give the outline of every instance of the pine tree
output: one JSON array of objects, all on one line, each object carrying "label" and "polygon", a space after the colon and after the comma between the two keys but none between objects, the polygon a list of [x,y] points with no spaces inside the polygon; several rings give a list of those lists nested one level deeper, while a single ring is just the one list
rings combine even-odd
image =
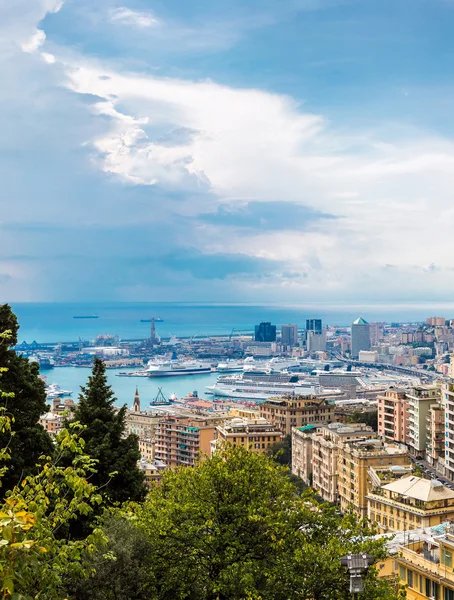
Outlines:
[{"label": "pine tree", "polygon": [[4,304],[0,306],[0,332],[9,331],[7,339],[0,342],[0,363],[6,370],[1,377],[1,388],[8,396],[0,399],[0,406],[6,407],[7,415],[11,418],[13,437],[8,433],[0,434],[0,447],[8,446],[11,456],[7,471],[2,479],[2,485],[0,492],[2,496],[27,476],[35,472],[38,460],[41,455],[50,455],[53,451],[53,445],[50,437],[38,422],[39,418],[47,411],[45,385],[39,377],[39,368],[38,364],[18,355],[10,348],[17,343],[17,335],[19,327],[17,319],[9,305]]},{"label": "pine tree", "polygon": [[85,442],[85,451],[90,457],[98,460],[97,472],[90,478],[90,482],[98,486],[102,494],[112,502],[139,501],[143,499],[146,493],[143,473],[139,470],[137,463],[140,458],[137,436],[131,435],[125,436],[125,427],[126,405],[117,411],[114,406],[115,399],[113,391],[107,382],[105,362],[95,356],[93,369],[87,385],[81,388],[79,403],[72,420],[77,421],[87,427],[80,433]]}]

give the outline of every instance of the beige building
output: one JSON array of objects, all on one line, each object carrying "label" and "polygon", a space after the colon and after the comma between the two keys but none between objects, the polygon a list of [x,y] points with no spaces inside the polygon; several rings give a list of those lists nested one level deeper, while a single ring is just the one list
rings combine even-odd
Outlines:
[{"label": "beige building", "polygon": [[335,408],[334,404],[328,403],[326,399],[315,396],[297,396],[286,398],[272,398],[263,403],[259,407],[259,415],[273,425],[285,435],[289,435],[294,427],[298,428],[308,424],[317,425],[324,425],[334,421],[334,412]]},{"label": "beige building", "polygon": [[418,386],[413,388],[407,393],[408,405],[408,433],[407,444],[412,455],[420,457],[424,456],[427,442],[427,418],[429,410],[432,405],[440,402],[441,398],[440,388],[428,385],[426,386]]},{"label": "beige building", "polygon": [[40,417],[39,422],[48,433],[52,436],[54,436],[62,429],[65,419],[70,419],[76,408],[76,404],[72,398],[59,398],[57,397],[52,400],[51,410]]},{"label": "beige building", "polygon": [[148,460],[143,458],[138,464],[139,469],[144,473],[145,478],[145,482],[150,488],[152,484],[160,481],[168,467],[164,462],[155,460]]},{"label": "beige building", "polygon": [[346,425],[339,423],[332,423],[326,426],[316,428],[310,425],[292,431],[292,473],[298,476],[309,485],[324,499],[333,503],[337,503],[339,499],[338,488],[338,457],[341,446],[348,442],[352,443],[376,438],[377,434],[372,428],[363,424],[356,424]]},{"label": "beige building", "polygon": [[215,436],[215,429],[219,419],[202,418],[181,416],[167,416],[160,420],[156,428],[155,458],[165,463],[168,467],[185,466],[193,466],[211,452],[211,442]]},{"label": "beige building", "polygon": [[212,444],[212,449],[221,444],[227,442],[237,446],[243,446],[257,453],[263,453],[272,445],[280,441],[283,436],[283,434],[265,419],[259,417],[254,419],[242,418],[237,417],[221,425],[217,426],[215,432],[215,438]]},{"label": "beige building", "polygon": [[454,600],[454,536],[451,525],[447,523],[434,530],[430,530],[429,536],[423,529],[411,533],[415,535],[406,535],[403,544],[399,546],[395,558],[396,565],[400,583],[407,586],[406,593],[407,600]]},{"label": "beige building", "polygon": [[339,502],[342,512],[352,509],[361,517],[367,517],[368,471],[370,467],[375,467],[396,465],[409,466],[408,449],[402,445],[394,444],[388,444],[379,439],[367,439],[365,440],[348,442],[341,445],[338,455],[338,488]]},{"label": "beige building", "polygon": [[439,467],[439,461],[444,459],[445,451],[445,409],[440,403],[435,403],[430,405],[426,420],[427,433],[426,434],[426,459],[432,466]]},{"label": "beige building", "polygon": [[412,475],[408,475],[386,484],[373,487],[367,495],[368,518],[376,524],[381,532],[403,531],[412,529],[433,527],[443,522],[454,518],[454,492],[436,480],[425,479]]},{"label": "beige building", "polygon": [[390,388],[382,395],[377,396],[378,426],[378,434],[383,437],[386,441],[393,441],[401,443],[406,443],[407,439],[409,422],[408,405],[406,390],[397,388]]},{"label": "beige building", "polygon": [[140,440],[154,441],[156,427],[162,416],[156,413],[151,413],[141,410],[140,395],[136,386],[136,392],[134,398],[133,406],[132,410],[127,410],[125,419],[126,427],[126,435],[130,434],[134,434],[138,436]]}]

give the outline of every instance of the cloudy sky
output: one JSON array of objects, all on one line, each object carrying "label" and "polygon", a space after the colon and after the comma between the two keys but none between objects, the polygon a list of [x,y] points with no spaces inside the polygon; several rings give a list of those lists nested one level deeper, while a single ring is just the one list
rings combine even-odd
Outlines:
[{"label": "cloudy sky", "polygon": [[49,0],[0,0],[0,295],[2,300],[254,301],[347,302],[452,300],[454,289],[454,37],[454,0]]}]

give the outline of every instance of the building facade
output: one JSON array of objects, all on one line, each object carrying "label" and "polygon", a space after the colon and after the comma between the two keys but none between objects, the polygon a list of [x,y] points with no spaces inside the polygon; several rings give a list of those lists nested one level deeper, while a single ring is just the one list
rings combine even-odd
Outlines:
[{"label": "building facade", "polygon": [[395,559],[397,566],[400,583],[407,586],[406,593],[407,600],[454,600],[454,536],[449,523],[443,527],[444,533],[433,532],[430,536],[420,530],[413,536],[401,545]]},{"label": "building facade", "polygon": [[393,441],[401,443],[406,443],[408,434],[409,416],[409,410],[406,390],[397,388],[390,388],[382,395],[377,396],[378,426],[378,434],[387,441]]},{"label": "building facade", "polygon": [[263,322],[255,326],[255,338],[254,338],[256,342],[276,342],[276,326],[271,324],[270,322]]},{"label": "building facade", "polygon": [[298,345],[298,324],[283,324],[281,327],[281,342],[283,346],[288,347],[293,347]]},{"label": "building facade", "polygon": [[366,351],[370,350],[371,345],[370,340],[370,327],[368,322],[361,317],[360,317],[352,323],[351,330],[351,354],[352,358],[358,359],[360,351]]},{"label": "building facade", "polygon": [[441,398],[440,388],[434,386],[418,386],[413,388],[407,393],[408,407],[408,436],[407,443],[413,456],[423,457],[426,451],[428,427],[427,424],[427,418],[431,405],[438,403]]},{"label": "building facade", "polygon": [[164,462],[168,467],[187,466],[193,466],[211,452],[211,442],[215,436],[215,424],[209,420],[201,418],[197,418],[173,416],[166,416],[158,422],[156,429],[155,458],[159,461]]},{"label": "building facade", "polygon": [[302,427],[305,425],[324,425],[334,421],[334,416],[335,406],[322,399],[315,396],[294,396],[296,397],[270,399],[259,405],[259,416],[267,421],[284,434],[287,435],[291,434],[293,427]]},{"label": "building facade", "polygon": [[339,449],[338,458],[338,492],[341,511],[345,512],[350,509],[357,513],[362,519],[367,516],[368,469],[372,467],[398,465],[409,466],[408,449],[402,445],[388,444],[379,439],[369,439],[362,441],[355,441],[343,444]]},{"label": "building facade", "polygon": [[385,533],[432,527],[454,518],[454,492],[436,480],[423,479],[410,474],[409,476],[401,477],[390,483],[372,488],[367,495],[368,517],[371,521],[375,522],[380,532]]},{"label": "building facade", "polygon": [[269,447],[281,440],[284,435],[270,423],[261,417],[252,419],[236,417],[216,427],[214,442],[212,442],[212,449],[227,442],[236,446],[243,446],[256,453],[265,453]]}]

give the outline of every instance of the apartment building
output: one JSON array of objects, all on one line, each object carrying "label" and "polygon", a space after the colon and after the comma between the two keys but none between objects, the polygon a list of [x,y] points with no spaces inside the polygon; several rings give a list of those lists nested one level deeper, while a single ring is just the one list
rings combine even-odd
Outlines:
[{"label": "apartment building", "polygon": [[273,398],[268,400],[259,406],[259,416],[273,425],[285,435],[291,434],[292,428],[295,427],[299,428],[309,424],[316,425],[326,425],[334,420],[334,412],[335,408],[334,404],[330,404],[326,399],[315,396],[296,396],[288,398]]},{"label": "apartment building", "polygon": [[408,434],[409,416],[409,410],[406,390],[397,388],[390,388],[384,394],[377,396],[378,426],[378,434],[387,441],[392,442],[406,443]]},{"label": "apartment building", "polygon": [[292,431],[292,464],[291,469],[292,473],[304,481],[308,485],[312,485],[312,434],[316,431],[317,427],[314,425],[307,425],[300,428],[294,428]]},{"label": "apartment building", "polygon": [[280,441],[284,435],[270,423],[262,418],[256,418],[252,419],[235,417],[221,425],[217,426],[215,430],[215,438],[211,446],[212,450],[219,445],[226,442],[230,443],[236,446],[243,446],[257,453],[264,453],[272,445]]},{"label": "apartment building", "polygon": [[185,466],[193,466],[205,456],[209,455],[211,450],[211,442],[215,436],[215,429],[219,419],[201,418],[181,416],[166,416],[157,423],[155,437],[155,458],[165,463],[168,467]]},{"label": "apartment building", "polygon": [[430,405],[426,419],[426,426],[427,430],[426,435],[426,448],[425,457],[428,462],[436,468],[440,468],[440,462],[444,460],[445,452],[445,408],[438,402]]},{"label": "apartment building", "polygon": [[[450,479],[454,480],[454,384],[450,382],[444,385],[442,391],[445,414],[445,460],[446,474]],[[451,358],[451,368],[454,367],[454,363]]]},{"label": "apartment building", "polygon": [[453,560],[454,550],[454,535],[451,524],[445,524],[428,533],[420,529],[411,536],[407,535],[402,545],[398,546],[398,551],[394,557],[400,582],[407,586],[406,593],[407,600],[454,600],[454,564]]},{"label": "apartment building", "polygon": [[396,474],[399,478],[389,483],[372,487],[367,496],[368,518],[376,523],[379,531],[385,533],[432,527],[454,518],[454,492],[436,480],[423,479],[410,474],[403,478],[398,470]]},{"label": "apartment building", "polygon": [[441,398],[440,388],[428,385],[426,386],[416,386],[407,392],[408,406],[408,431],[407,444],[413,456],[423,457],[425,453],[427,441],[427,417],[430,407],[435,404],[440,402]]},{"label": "apartment building", "polygon": [[352,508],[361,517],[367,517],[368,471],[370,467],[388,466],[395,465],[409,466],[408,449],[402,445],[394,444],[389,444],[379,439],[368,439],[344,443],[339,449],[338,456],[338,492],[340,508],[344,512]]}]

